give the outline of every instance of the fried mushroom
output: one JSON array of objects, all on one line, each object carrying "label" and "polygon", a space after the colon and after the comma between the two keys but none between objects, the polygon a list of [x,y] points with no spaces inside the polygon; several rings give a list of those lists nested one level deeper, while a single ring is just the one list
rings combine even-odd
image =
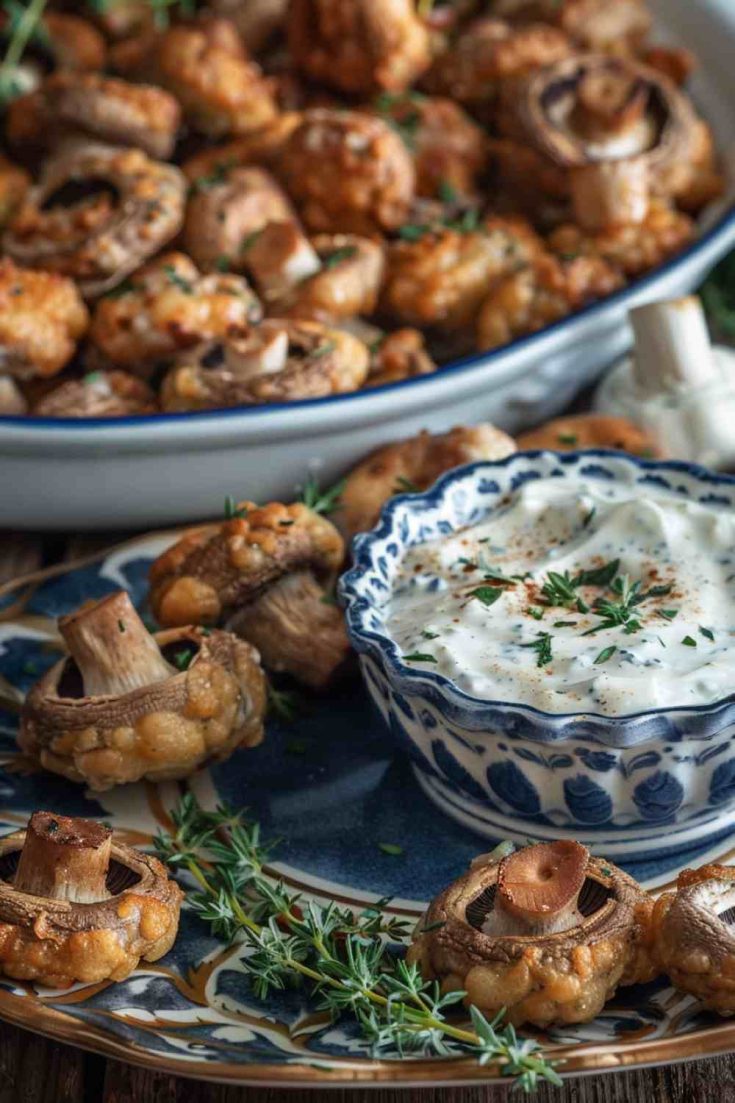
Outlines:
[{"label": "fried mushroom", "polygon": [[453,225],[409,225],[403,229],[403,239],[392,243],[388,251],[388,271],[381,298],[381,309],[396,321],[412,326],[440,326],[445,330],[462,330],[472,324],[490,286],[507,273],[528,264],[542,248],[540,240],[526,221],[519,218],[490,217],[485,219],[472,219]]},{"label": "fried mushroom", "polygon": [[540,20],[558,26],[583,48],[621,54],[634,54],[649,32],[652,20],[645,0],[574,0],[493,0],[492,9],[493,14],[512,21]]},{"label": "fried mushroom", "polygon": [[559,258],[543,253],[528,266],[505,277],[496,284],[481,306],[477,320],[477,345],[483,350],[499,347],[522,336],[537,332],[596,299],[612,293],[623,285],[622,273],[601,257],[572,254]]},{"label": "fried mushroom", "polygon": [[357,112],[326,109],[313,109],[304,113],[300,123],[285,140],[277,161],[277,172],[311,232],[354,233],[369,237],[399,227],[406,219],[415,189],[415,172],[412,158],[399,136],[382,120],[374,116]]},{"label": "fried mushroom", "polygon": [[236,510],[237,516],[221,524],[205,526],[191,531],[152,564],[150,572],[150,601],[160,624],[177,625],[193,621],[207,625],[224,624],[257,648],[267,669],[289,673],[306,684],[320,689],[332,679],[347,657],[349,647],[341,611],[326,599],[344,557],[344,542],[330,521],[301,504],[285,505],[274,503],[261,507],[245,501]]},{"label": "fried mushroom", "polygon": [[427,69],[431,61],[430,34],[417,13],[413,0],[292,0],[288,14],[287,27],[290,52],[296,67],[311,79],[350,94],[365,94],[378,90],[398,91],[409,87]]},{"label": "fried mushroom", "polygon": [[92,352],[91,362],[109,363],[143,375],[150,374],[157,365],[169,362],[183,350],[246,328],[262,319],[262,309],[256,296],[245,279],[238,275],[218,273],[202,276],[191,260],[182,253],[165,254],[138,271],[132,280],[96,304],[89,332],[89,340]]},{"label": "fried mushroom", "polygon": [[111,51],[113,65],[122,74],[159,85],[175,96],[179,102],[188,125],[195,131],[213,139],[253,133],[273,122],[277,115],[277,108],[267,83],[257,65],[248,59],[235,26],[229,20],[209,18],[188,24],[177,24],[162,33],[143,36],[142,40],[122,42]]},{"label": "fried mushroom", "polygon": [[[370,239],[348,234],[321,234],[312,238],[311,244],[318,259],[319,269],[312,275],[304,277],[293,283],[272,305],[273,312],[280,316],[305,319],[327,323],[336,322],[356,316],[372,314],[376,307],[385,269],[383,247]],[[258,242],[248,255],[258,254]]]},{"label": "fried mushroom", "polygon": [[32,406],[32,414],[41,417],[88,418],[105,418],[152,414],[158,409],[155,395],[143,381],[128,373],[117,370],[91,372],[81,378],[65,380],[42,396]]},{"label": "fried mushroom", "polygon": [[439,476],[457,466],[482,460],[500,460],[517,450],[512,438],[489,423],[469,427],[456,427],[444,434],[434,435],[424,431],[414,437],[382,447],[374,451],[349,472],[341,493],[339,510],[335,515],[337,525],[347,540],[359,532],[367,532],[376,524],[383,506],[394,495],[408,491],[423,491],[433,484]]},{"label": "fried mushroom", "polygon": [[591,414],[582,414],[554,419],[535,429],[521,434],[517,439],[518,447],[523,450],[548,449],[563,451],[592,448],[612,449],[650,458],[660,456],[661,452],[655,440],[643,429],[625,418]]},{"label": "fried mushroom", "polygon": [[0,416],[22,416],[28,412],[28,403],[14,378],[8,375],[0,374]]},{"label": "fried mushroom", "polygon": [[[106,49],[104,39],[91,23],[71,14],[46,11],[36,30],[25,46],[20,59],[13,67],[14,94],[22,94],[34,90],[50,72],[65,70],[79,72],[100,70],[105,63]],[[4,51],[8,50],[16,30],[16,15],[8,8],[0,12],[0,38]]]},{"label": "fried mushroom", "polygon": [[6,158],[0,155],[0,230],[4,229],[24,200],[31,185],[31,178],[26,171]]},{"label": "fried mushroom", "polygon": [[214,13],[233,22],[247,50],[255,55],[265,48],[284,26],[289,5],[289,0],[210,0],[209,6]]},{"label": "fried mushroom", "polygon": [[504,1010],[513,1025],[588,1022],[595,1018],[619,986],[650,979],[655,974],[649,955],[651,901],[635,881],[610,863],[591,857],[585,847],[567,840],[530,846],[501,859],[492,854],[476,860],[469,871],[438,896],[419,922],[407,958],[418,963],[425,978],[438,980],[444,991],[465,990],[465,1001],[490,1017]]},{"label": "fried mushroom", "polygon": [[430,374],[436,371],[438,366],[431,356],[426,346],[424,335],[418,330],[408,327],[383,334],[379,333],[370,345],[371,357],[369,373],[365,386],[370,387],[381,386]]},{"label": "fried mushroom", "polygon": [[54,376],[65,366],[75,353],[78,342],[88,328],[89,314],[73,281],[58,274],[20,268],[9,259],[0,259],[0,371],[22,379]]},{"label": "fried mushroom", "polygon": [[697,870],[687,869],[679,874],[675,892],[664,893],[656,902],[653,915],[654,937],[654,952],[659,965],[669,976],[676,988],[696,998],[706,1007],[724,1016],[735,1015],[735,935],[733,931],[735,916],[735,868],[709,863]]},{"label": "fried mushroom", "polygon": [[37,90],[12,102],[8,108],[7,135],[10,142],[19,147],[30,145],[57,145],[70,138],[96,139],[114,145],[136,147],[152,157],[164,160],[172,155],[180,122],[180,111],[177,101],[162,89],[145,85],[137,85],[96,73],[59,72],[48,77]]},{"label": "fried mushroom", "polygon": [[70,656],[59,661],[31,689],[22,708],[19,746],[46,769],[99,791],[143,779],[155,781],[186,778],[208,761],[225,759],[239,746],[254,746],[262,741],[265,704],[265,685],[257,654],[249,644],[228,633],[187,626],[151,635],[142,623],[127,594],[121,591],[87,604],[58,622]]},{"label": "fried mushroom", "polygon": [[61,154],[44,164],[40,183],[32,189],[3,235],[3,248],[17,263],[73,277],[85,297],[93,298],[117,286],[146,259],[165,245],[179,230],[183,221],[185,190],[184,178],[176,167],[153,161],[139,150],[121,150],[91,144]]},{"label": "fried mushroom", "polygon": [[361,341],[347,333],[312,321],[283,319],[269,319],[248,332],[208,343],[182,356],[164,379],[161,389],[161,402],[165,411],[208,409],[289,401],[329,396],[357,390],[366,379],[369,367],[369,352]]},{"label": "fried mushroom", "polygon": [[142,961],[155,962],[170,950],[177,936],[182,892],[157,859],[114,841],[110,829],[93,821],[38,810],[31,817],[26,830],[11,833],[0,839],[0,972],[9,977],[55,988],[124,980]]}]

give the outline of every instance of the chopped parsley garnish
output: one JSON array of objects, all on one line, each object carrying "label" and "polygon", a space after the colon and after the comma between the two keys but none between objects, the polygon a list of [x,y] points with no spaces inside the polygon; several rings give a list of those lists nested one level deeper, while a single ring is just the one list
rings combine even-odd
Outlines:
[{"label": "chopped parsley garnish", "polygon": [[664,596],[671,592],[672,584],[654,586],[643,591],[643,583],[639,581],[631,583],[628,574],[614,579],[610,587],[616,599],[599,598],[593,603],[592,612],[602,619],[602,623],[583,634],[594,634],[605,629],[621,627],[625,634],[631,634],[642,629],[641,623],[634,614],[634,610],[642,603],[650,598]]},{"label": "chopped parsley garnish", "polygon": [[326,341],[321,345],[314,349],[311,353],[312,358],[321,358],[327,356],[335,350],[336,346],[335,341]]},{"label": "chopped parsley garnish", "polygon": [[414,653],[404,655],[403,658],[405,662],[423,662],[436,663],[437,659],[431,654],[418,652],[412,652]]},{"label": "chopped parsley garnish", "polygon": [[557,628],[564,627],[576,627],[578,622],[567,620],[558,620],[553,623],[553,627]]},{"label": "chopped parsley garnish", "polygon": [[126,629],[125,623],[122,619],[118,619],[118,629],[120,633],[125,633]]},{"label": "chopped parsley garnish", "polygon": [[670,621],[674,620],[677,616],[680,610],[677,609],[658,609],[656,614],[663,618]]},{"label": "chopped parsley garnish", "polygon": [[244,237],[241,243],[240,248],[241,253],[247,252],[255,243],[262,234],[263,230],[259,229],[248,234]]},{"label": "chopped parsley garnish", "polygon": [[470,592],[470,597],[478,599],[484,606],[489,607],[493,605],[503,594],[503,589],[498,587],[486,586],[479,586]]},{"label": "chopped parsley garnish", "polygon": [[549,571],[541,591],[547,605],[574,608],[581,612],[587,612],[587,606],[578,596],[576,592],[577,583],[576,579],[571,577],[568,571],[563,573]]},{"label": "chopped parsley garnish", "polygon": [[571,433],[557,433],[557,439],[559,443],[571,446],[575,446],[578,442],[578,435]]},{"label": "chopped parsley garnish", "polygon": [[304,709],[304,701],[296,691],[278,689],[269,679],[266,684],[267,695],[268,715],[273,715],[285,724],[292,724]]},{"label": "chopped parsley garnish", "polygon": [[238,505],[236,501],[231,495],[225,496],[224,509],[224,515],[226,520],[241,519],[247,517],[248,511],[246,507]]},{"label": "chopped parsley garnish", "polygon": [[594,660],[594,665],[599,665],[607,662],[617,651],[617,647],[613,645],[602,650]]},{"label": "chopped parsley garnish", "polygon": [[599,568],[595,568],[578,572],[574,581],[575,586],[593,586],[604,587],[610,585],[617,575],[620,563],[619,559],[616,559]]},{"label": "chopped parsley garnish", "polygon": [[167,277],[170,283],[178,288],[186,294],[193,294],[193,288],[191,282],[180,275],[172,264],[167,264],[163,266],[163,270]]},{"label": "chopped parsley garnish", "polygon": [[216,163],[209,174],[196,178],[192,185],[192,190],[206,191],[224,182],[230,169],[235,166],[236,161],[232,159],[226,159],[226,160]]},{"label": "chopped parsley garnish", "polygon": [[552,636],[548,633],[539,633],[536,640],[530,643],[523,644],[519,645],[524,648],[528,648],[536,651],[537,655],[537,667],[541,668],[547,665],[551,662],[553,657],[552,648]]},{"label": "chopped parsley garnish", "polygon": [[332,487],[323,492],[320,490],[319,483],[315,475],[310,474],[307,479],[302,490],[300,499],[302,503],[314,512],[326,516],[336,511],[340,505],[340,499],[346,483],[345,479],[341,480]]},{"label": "chopped parsley garnish", "polygon": [[229,273],[231,262],[229,257],[223,254],[218,257],[215,262],[215,269],[221,273]]},{"label": "chopped parsley garnish", "polygon": [[447,204],[457,203],[458,195],[456,188],[447,180],[442,180],[439,184],[438,191],[438,195],[441,201]]},{"label": "chopped parsley garnish", "polygon": [[682,639],[681,643],[686,646],[691,647],[697,647],[697,643],[695,639],[688,635]]},{"label": "chopped parsley garnish", "polygon": [[100,370],[88,373],[83,377],[82,382],[84,386],[91,386],[104,381],[104,376]]},{"label": "chopped parsley garnish", "polygon": [[433,640],[439,638],[439,633],[432,632],[426,629],[422,631],[422,637],[428,640]]},{"label": "chopped parsley garnish", "polygon": [[543,618],[544,612],[542,608],[534,606],[529,606],[526,611],[532,618],[536,620],[540,620]]},{"label": "chopped parsley garnish", "polygon": [[397,844],[386,842],[379,842],[378,845],[379,849],[385,854],[391,856],[401,856],[403,853],[403,847]]},{"label": "chopped parsley garnish", "polygon": [[190,665],[195,653],[196,652],[190,649],[186,649],[175,652],[172,657],[172,661],[179,671],[186,671]]},{"label": "chopped parsley garnish", "polygon": [[416,242],[422,239],[426,234],[430,232],[430,228],[428,225],[407,223],[398,229],[398,235],[402,240],[410,242]]},{"label": "chopped parsley garnish", "polygon": [[592,507],[584,517],[583,520],[583,527],[588,527],[591,522],[594,518],[596,514],[596,507]]},{"label": "chopped parsley garnish", "polygon": [[322,260],[322,268],[326,270],[330,270],[336,267],[344,261],[353,258],[357,253],[357,247],[353,245],[347,245],[335,250]]},{"label": "chopped parsley garnish", "polygon": [[713,642],[714,642],[715,638],[713,631],[711,629],[700,626],[699,629],[699,633],[705,638]]},{"label": "chopped parsley garnish", "polygon": [[419,493],[421,488],[414,482],[405,476],[399,476],[396,480],[394,488],[394,493]]}]

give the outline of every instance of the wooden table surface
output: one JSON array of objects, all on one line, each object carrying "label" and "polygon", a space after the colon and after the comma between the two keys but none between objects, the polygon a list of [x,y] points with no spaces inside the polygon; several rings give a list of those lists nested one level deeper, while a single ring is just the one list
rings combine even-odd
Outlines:
[{"label": "wooden table surface", "polygon": [[[490,1103],[508,1098],[507,1089],[474,1087],[459,1089],[357,1089],[353,1090],[245,1089],[212,1085],[151,1073],[64,1046],[0,1023],[0,1103],[311,1103],[323,1099],[336,1103]],[[542,1087],[535,1098],[547,1103],[735,1103],[735,1055],[728,1057],[619,1074],[571,1079],[560,1089]],[[0,582],[54,563],[72,559],[125,538],[119,534],[97,534],[71,538],[0,532]],[[512,1099],[524,1098],[514,1092]]]}]

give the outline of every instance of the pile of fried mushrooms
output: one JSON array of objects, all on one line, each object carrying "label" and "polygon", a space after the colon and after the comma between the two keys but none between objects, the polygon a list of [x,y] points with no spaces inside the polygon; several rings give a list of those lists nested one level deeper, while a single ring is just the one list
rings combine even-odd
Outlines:
[{"label": "pile of fried mushrooms", "polygon": [[[645,0],[462,0],[207,0],[190,10],[133,0],[70,4],[49,0],[34,38],[3,81],[5,155],[0,160],[0,413],[61,417],[108,417],[253,405],[335,395],[431,373],[447,360],[537,331],[658,265],[692,241],[697,214],[723,191],[710,128],[698,115],[685,87],[695,61],[687,50],[652,44]],[[9,42],[15,22],[7,15],[0,32]]]}]

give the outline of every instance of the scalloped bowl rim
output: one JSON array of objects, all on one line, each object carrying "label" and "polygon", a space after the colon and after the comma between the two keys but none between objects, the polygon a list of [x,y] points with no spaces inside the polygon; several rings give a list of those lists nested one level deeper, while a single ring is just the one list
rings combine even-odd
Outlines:
[{"label": "scalloped bowl rim", "polygon": [[[438,673],[411,668],[401,661],[398,645],[387,635],[364,626],[364,615],[375,607],[358,590],[359,581],[373,568],[373,552],[381,542],[392,536],[402,546],[394,527],[408,506],[416,513],[416,506],[436,506],[454,485],[470,476],[491,475],[516,464],[553,456],[562,464],[590,458],[599,458],[645,471],[678,473],[710,486],[725,485],[735,490],[735,476],[718,473],[693,463],[671,460],[647,460],[607,449],[590,449],[561,452],[545,449],[516,452],[500,461],[480,461],[458,467],[441,476],[426,492],[396,495],[382,508],[379,522],[370,532],[356,536],[352,543],[353,566],[340,577],[339,595],[352,645],[358,653],[372,655],[386,668],[392,683],[399,692],[427,697],[443,711],[449,708],[467,728],[476,731],[487,724],[486,713],[506,711],[530,716],[550,726],[545,738],[531,735],[524,736],[534,742],[555,742],[572,735],[582,741],[587,733],[567,730],[573,724],[596,725],[606,730],[612,738],[603,740],[610,745],[623,748],[663,735],[672,740],[670,730],[659,733],[642,727],[641,721],[692,716],[717,718],[732,711],[735,720],[735,692],[714,702],[697,706],[670,706],[611,716],[594,712],[553,713],[516,701],[479,698],[465,692],[450,678]],[[723,727],[731,720],[726,714],[717,728]],[[587,736],[597,743],[600,739]]]},{"label": "scalloped bowl rim", "polygon": [[593,321],[600,315],[631,304],[641,293],[702,253],[712,252],[715,259],[724,253],[731,241],[735,244],[735,200],[726,208],[712,227],[706,230],[688,247],[640,278],[537,332],[519,338],[499,348],[475,353],[449,362],[430,374],[340,395],[218,410],[136,415],[117,418],[59,418],[12,415],[0,415],[0,428],[14,429],[19,427],[36,432],[47,430],[74,430],[82,434],[102,429],[107,433],[133,428],[143,435],[147,426],[197,427],[236,418],[261,418],[298,410],[318,410],[326,406],[362,404],[375,397],[388,398],[410,388],[420,389],[427,395],[448,376],[464,375],[480,367],[488,367],[529,349],[538,350],[547,341],[574,328],[584,328],[584,323]]}]

